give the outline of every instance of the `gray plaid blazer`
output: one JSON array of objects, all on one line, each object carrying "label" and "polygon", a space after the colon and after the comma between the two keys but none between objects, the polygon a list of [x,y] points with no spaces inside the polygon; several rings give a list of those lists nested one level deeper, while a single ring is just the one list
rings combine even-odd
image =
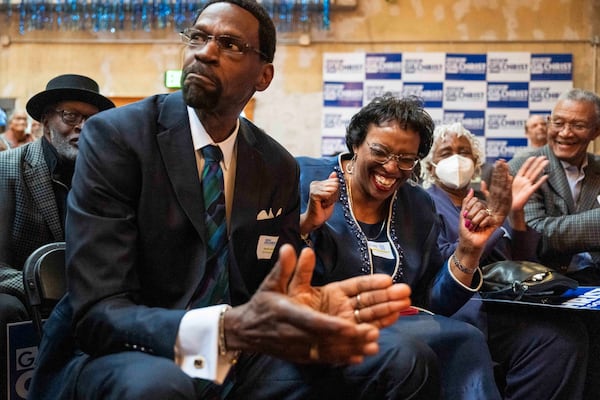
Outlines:
[{"label": "gray plaid blazer", "polygon": [[[577,206],[573,200],[564,170],[560,162],[547,145],[528,155],[545,155],[550,161],[544,172],[549,175],[548,179],[529,200],[525,207],[525,218],[529,226],[543,234],[537,251],[541,262],[564,272],[574,254],[589,251],[596,266],[600,266],[600,205],[598,197],[600,193],[600,159],[592,154],[588,154],[588,165],[586,169],[579,200]],[[513,158],[509,163],[511,173],[515,174],[524,162],[526,157]]]},{"label": "gray plaid blazer", "polygon": [[23,264],[29,255],[40,246],[47,243],[57,241],[64,241],[64,235],[52,186],[51,176],[43,155],[41,139],[26,145],[10,150],[0,152],[0,292],[21,296],[23,292],[22,273]]}]

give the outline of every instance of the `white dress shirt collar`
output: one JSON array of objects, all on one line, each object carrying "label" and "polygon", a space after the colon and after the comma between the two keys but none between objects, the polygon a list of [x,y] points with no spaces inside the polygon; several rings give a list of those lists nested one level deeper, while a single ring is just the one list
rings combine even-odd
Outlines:
[{"label": "white dress shirt collar", "polygon": [[223,164],[225,171],[229,168],[233,155],[235,145],[240,123],[237,118],[235,130],[228,138],[221,142],[215,143],[205,129],[198,117],[195,111],[192,107],[187,106],[192,138],[195,150],[198,150],[207,145],[218,145],[223,154]]}]

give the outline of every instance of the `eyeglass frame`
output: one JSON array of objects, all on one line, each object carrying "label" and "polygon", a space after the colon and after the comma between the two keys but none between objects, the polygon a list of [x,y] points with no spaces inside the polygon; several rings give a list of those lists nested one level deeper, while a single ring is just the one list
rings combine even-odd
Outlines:
[{"label": "eyeglass frame", "polygon": [[[420,161],[420,157],[407,154],[395,154],[388,151],[382,148],[375,148],[372,146],[378,146],[380,145],[370,143],[365,141],[370,151],[371,158],[376,162],[381,165],[385,165],[392,160],[394,160],[398,169],[404,171],[413,171]],[[384,162],[374,159],[373,151],[380,151],[386,153],[386,159]],[[406,157],[412,157],[413,166],[409,168],[405,168],[401,167],[400,163],[407,159]]]},{"label": "eyeglass frame", "polygon": [[[56,109],[53,111],[61,116],[60,117],[63,123],[70,126],[76,126],[81,124],[85,121],[91,117],[91,115],[87,115],[87,116],[77,111],[62,110]],[[66,121],[64,115],[65,113],[72,114],[77,117],[78,122],[74,123]]]},{"label": "eyeglass frame", "polygon": [[574,123],[573,121],[566,121],[562,122],[562,121],[558,123],[561,126],[557,126],[557,123],[550,115],[547,119],[548,123],[552,128],[557,130],[560,132],[564,130],[568,126],[570,130],[574,133],[581,134],[585,133],[593,129],[594,125],[588,125],[582,122],[578,121]]},{"label": "eyeglass frame", "polygon": [[[243,41],[242,39],[234,36],[225,34],[223,35],[212,35],[202,30],[191,28],[187,28],[182,31],[179,34],[183,43],[190,48],[203,48],[212,40],[214,40],[218,48],[228,54],[237,55],[242,55],[246,54],[250,51],[254,52],[266,61],[268,58],[265,53],[248,43]],[[193,44],[194,39],[190,36],[190,32],[196,32],[206,35],[205,43],[199,44]],[[221,43],[222,38],[223,39],[229,40],[229,44],[233,44],[240,48],[240,51],[235,51],[226,47],[228,43]]]}]

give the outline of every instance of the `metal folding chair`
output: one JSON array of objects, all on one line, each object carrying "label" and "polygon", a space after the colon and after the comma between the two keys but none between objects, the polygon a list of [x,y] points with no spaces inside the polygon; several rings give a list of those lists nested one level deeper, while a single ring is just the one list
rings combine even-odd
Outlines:
[{"label": "metal folding chair", "polygon": [[66,291],[65,252],[65,242],[54,242],[42,246],[33,252],[26,261],[23,268],[23,275],[25,291],[29,309],[34,326],[41,338],[43,320],[48,317],[53,308]]}]

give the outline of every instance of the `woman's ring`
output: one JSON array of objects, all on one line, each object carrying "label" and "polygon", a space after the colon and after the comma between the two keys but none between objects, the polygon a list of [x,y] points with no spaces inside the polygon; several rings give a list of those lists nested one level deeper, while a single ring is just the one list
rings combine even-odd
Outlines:
[{"label": "woman's ring", "polygon": [[320,356],[319,354],[318,345],[319,344],[313,343],[310,347],[309,353],[309,357],[311,361],[318,361]]},{"label": "woman's ring", "polygon": [[485,208],[487,209],[485,210],[490,218],[492,215],[492,210],[488,209],[490,208]]},{"label": "woman's ring", "polygon": [[360,318],[359,311],[360,313],[359,309],[355,309],[354,311],[354,315],[355,319],[358,324],[362,323],[361,319]]},{"label": "woman's ring", "polygon": [[363,306],[361,302],[361,300],[360,293],[356,295],[356,308],[359,309],[363,308]]}]

